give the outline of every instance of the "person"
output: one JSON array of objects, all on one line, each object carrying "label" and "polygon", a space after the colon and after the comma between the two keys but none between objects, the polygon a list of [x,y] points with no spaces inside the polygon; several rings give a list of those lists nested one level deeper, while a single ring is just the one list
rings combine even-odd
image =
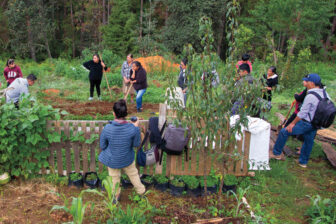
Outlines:
[{"label": "person", "polygon": [[[123,62],[121,70],[121,74],[123,78],[123,85],[122,89],[123,89],[124,96],[127,94],[128,90],[131,97],[131,102],[133,102],[135,92],[133,87],[131,88],[130,76],[130,72],[132,68],[132,64],[134,60],[132,54],[128,54],[126,59],[127,60]],[[129,90],[130,87],[131,89]]]},{"label": "person", "polygon": [[188,87],[187,85],[188,77],[187,77],[189,72],[187,72],[187,66],[188,62],[187,58],[185,58],[181,61],[180,66],[180,71],[178,81],[178,85],[182,90],[184,98],[184,104],[186,107],[187,95]]},{"label": "person", "polygon": [[94,99],[93,98],[94,89],[96,86],[97,95],[99,100],[101,100],[101,94],[100,87],[102,79],[103,73],[103,68],[106,72],[107,68],[104,63],[100,58],[98,54],[94,54],[93,56],[93,60],[88,61],[84,63],[83,64],[84,67],[90,71],[89,73],[90,89],[90,95],[89,99],[90,101]]},{"label": "person", "polygon": [[[289,136],[296,135],[303,135],[304,139],[298,163],[302,168],[306,168],[314,142],[314,140],[317,130],[311,123],[314,118],[317,107],[319,103],[319,99],[314,95],[308,93],[314,92],[318,94],[323,98],[324,96],[325,90],[320,88],[321,84],[321,77],[317,74],[310,74],[302,79],[307,82],[304,84],[307,88],[307,94],[303,102],[302,106],[295,119],[285,128],[281,130],[274,146],[273,150],[270,154],[270,158],[281,160],[282,158],[281,154],[284,147]],[[328,94],[326,93],[327,97],[329,98]]]},{"label": "person", "polygon": [[[250,73],[250,68],[248,64],[241,64],[239,67],[239,75],[234,85],[236,86],[234,87],[240,88],[244,83],[248,83],[249,85],[253,84],[254,80]],[[233,115],[237,114],[240,109],[244,104],[244,103],[242,99],[238,99],[234,101],[233,106],[231,110],[231,114]]]},{"label": "person", "polygon": [[6,92],[6,102],[9,103],[13,102],[18,109],[19,106],[19,101],[20,97],[24,94],[26,95],[30,93],[29,92],[28,87],[33,85],[37,79],[35,75],[33,74],[29,74],[26,79],[24,78],[17,78],[11,83],[7,89],[8,89]]},{"label": "person", "polygon": [[250,68],[250,73],[252,73],[252,63],[248,60],[250,59],[250,55],[249,54],[246,54],[242,55],[242,56],[241,60],[237,62],[236,67],[238,71],[240,65],[244,64],[248,64]]},{"label": "person", "polygon": [[15,64],[15,63],[14,59],[8,59],[6,65],[5,70],[4,68],[4,73],[3,73],[7,83],[7,88],[15,79],[19,78],[21,78],[23,77],[22,72],[19,66]]},{"label": "person", "polygon": [[278,84],[278,76],[276,73],[276,68],[275,66],[271,66],[267,71],[267,74],[265,74],[264,73],[262,82],[264,83],[265,87],[265,88],[263,91],[263,100],[267,101],[266,106],[266,110],[268,111],[271,109],[272,105],[271,106],[272,96],[272,92],[276,87]]},{"label": "person", "polygon": [[143,108],[142,107],[142,98],[145,93],[148,86],[147,83],[147,75],[145,70],[142,66],[140,62],[136,61],[135,60],[132,64],[132,69],[130,72],[130,77],[131,75],[130,82],[132,83],[137,95],[136,96],[136,102],[137,112],[142,112]]},{"label": "person", "polygon": [[[141,183],[138,171],[135,165],[135,156],[134,147],[139,147],[141,141],[139,125],[139,120],[133,123],[126,122],[127,110],[126,101],[122,99],[116,102],[113,106],[113,114],[115,119],[104,127],[100,136],[100,147],[102,150],[99,156],[99,161],[108,167],[108,174],[112,177],[113,187],[113,192],[115,191],[116,185],[120,183],[121,171],[125,172],[128,176],[135,189],[138,194],[142,195],[146,192],[145,186]],[[120,187],[116,191],[116,198],[119,199],[120,193]]]}]

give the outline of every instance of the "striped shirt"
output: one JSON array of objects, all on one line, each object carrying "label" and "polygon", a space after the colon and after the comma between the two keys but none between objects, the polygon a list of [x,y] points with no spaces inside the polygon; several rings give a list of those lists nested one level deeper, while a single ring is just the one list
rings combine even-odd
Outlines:
[{"label": "striped shirt", "polygon": [[119,123],[115,121],[110,122],[112,123],[106,125],[103,130],[100,136],[100,147],[102,151],[99,156],[99,161],[105,165],[111,168],[116,169],[120,169],[128,166],[132,164],[135,156],[134,147],[139,147],[141,140],[139,127],[135,127],[132,123]]},{"label": "striped shirt", "polygon": [[124,61],[122,65],[121,71],[121,75],[124,77],[127,77],[125,78],[130,79],[130,71],[132,68],[132,63],[130,64],[127,63],[127,61]]}]

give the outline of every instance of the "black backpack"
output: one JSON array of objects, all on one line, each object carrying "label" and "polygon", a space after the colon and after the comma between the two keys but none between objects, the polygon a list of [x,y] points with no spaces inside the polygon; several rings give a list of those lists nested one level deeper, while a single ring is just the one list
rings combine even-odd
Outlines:
[{"label": "black backpack", "polygon": [[311,122],[312,126],[317,129],[326,128],[330,127],[333,123],[335,118],[336,113],[336,109],[334,103],[329,99],[328,98],[326,93],[324,89],[323,92],[324,98],[323,98],[317,93],[312,91],[308,93],[313,95],[318,98],[319,102],[317,106],[315,114],[313,119]]}]

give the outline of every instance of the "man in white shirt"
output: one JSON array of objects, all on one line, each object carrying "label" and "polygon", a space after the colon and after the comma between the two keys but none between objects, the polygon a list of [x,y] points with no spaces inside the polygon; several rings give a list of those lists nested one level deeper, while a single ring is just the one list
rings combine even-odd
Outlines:
[{"label": "man in white shirt", "polygon": [[18,78],[16,79],[9,85],[8,90],[6,93],[6,102],[9,103],[13,102],[16,106],[17,107],[18,107],[18,103],[21,95],[24,94],[26,95],[29,94],[28,86],[32,86],[36,80],[37,79],[35,75],[34,74],[30,74],[27,78]]}]

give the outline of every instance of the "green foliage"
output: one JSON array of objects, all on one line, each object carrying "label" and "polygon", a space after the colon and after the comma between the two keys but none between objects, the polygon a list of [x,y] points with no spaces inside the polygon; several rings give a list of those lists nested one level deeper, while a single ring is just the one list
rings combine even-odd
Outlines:
[{"label": "green foliage", "polygon": [[82,179],[82,175],[79,173],[74,173],[70,174],[70,180],[72,181],[76,181]]},{"label": "green foliage", "polygon": [[325,198],[324,200],[320,195],[316,195],[312,197],[309,197],[311,202],[310,203],[310,207],[306,210],[305,215],[309,217],[309,222],[313,224],[321,223],[328,224],[332,224],[336,222],[336,202],[335,198],[333,199]]},{"label": "green foliage", "polygon": [[94,190],[89,189],[81,191],[81,192],[77,198],[76,197],[72,197],[72,201],[70,206],[69,203],[69,199],[63,194],[61,195],[57,193],[56,194],[63,199],[64,203],[65,204],[61,206],[59,205],[54,205],[50,211],[50,213],[55,210],[63,210],[71,214],[73,218],[73,224],[79,224],[83,223],[86,208],[87,208],[89,204],[91,208],[91,212],[92,212],[94,208],[94,203],[90,202],[83,203],[83,201],[82,197],[84,193],[95,193],[101,195],[101,193],[100,193],[95,190]]},{"label": "green foliage", "polygon": [[168,183],[168,178],[166,176],[162,175],[155,175],[154,177],[157,183],[162,184]]},{"label": "green foliage", "polygon": [[199,180],[194,176],[183,176],[182,179],[186,185],[187,185],[189,189],[196,189],[199,185]]},{"label": "green foliage", "polygon": [[44,175],[45,180],[50,183],[61,186],[66,186],[68,183],[68,178],[65,176],[60,176],[57,174],[50,174],[45,176]]},{"label": "green foliage", "polygon": [[108,220],[107,223],[108,224],[116,224],[120,223],[131,224],[135,223],[140,224],[145,224],[149,223],[150,219],[145,213],[148,211],[136,206],[135,207],[131,207],[128,203],[126,210],[125,212],[121,207],[118,207],[115,213],[113,218]]},{"label": "green foliage", "polygon": [[120,55],[125,55],[133,50],[136,39],[137,32],[135,31],[137,27],[136,25],[137,21],[136,15],[131,11],[134,5],[134,1],[124,0],[118,0],[113,2],[113,6],[111,10],[111,13],[109,17],[109,24],[104,26],[101,28],[103,35],[103,44],[114,52]]},{"label": "green foliage", "polygon": [[13,104],[5,104],[0,107],[0,149],[1,153],[0,160],[0,172],[9,171],[11,175],[27,177],[38,173],[42,167],[47,168],[49,164],[48,161],[49,151],[43,149],[47,148],[52,142],[60,142],[61,139],[59,134],[46,128],[47,120],[58,120],[60,117],[58,110],[54,110],[51,106],[46,106],[39,103],[31,98],[25,97],[20,102],[20,108],[18,111]]},{"label": "green foliage", "polygon": [[147,176],[143,179],[142,180],[148,184],[152,184],[153,182],[153,177],[148,175],[149,176]]},{"label": "green foliage", "polygon": [[229,175],[225,175],[224,178],[224,184],[228,186],[237,185],[238,183],[238,182],[237,178],[233,175],[227,174]]},{"label": "green foliage", "polygon": [[172,186],[180,187],[184,187],[185,185],[185,184],[180,178],[176,177],[173,178],[175,179],[170,180],[170,184],[174,185]]},{"label": "green foliage", "polygon": [[235,210],[232,211],[231,214],[234,217],[242,217],[242,209],[240,209],[242,204],[244,204],[244,199],[243,199],[247,193],[250,187],[243,189],[239,187],[238,186],[237,193],[235,193],[232,191],[231,190],[227,192],[227,195],[234,195],[232,196],[236,199],[236,203]]},{"label": "green foliage", "polygon": [[[216,178],[212,176],[207,176],[207,185],[208,187],[212,187],[218,184],[218,182]],[[203,177],[200,177],[199,182],[201,187],[204,187],[205,185],[205,183]]]}]

